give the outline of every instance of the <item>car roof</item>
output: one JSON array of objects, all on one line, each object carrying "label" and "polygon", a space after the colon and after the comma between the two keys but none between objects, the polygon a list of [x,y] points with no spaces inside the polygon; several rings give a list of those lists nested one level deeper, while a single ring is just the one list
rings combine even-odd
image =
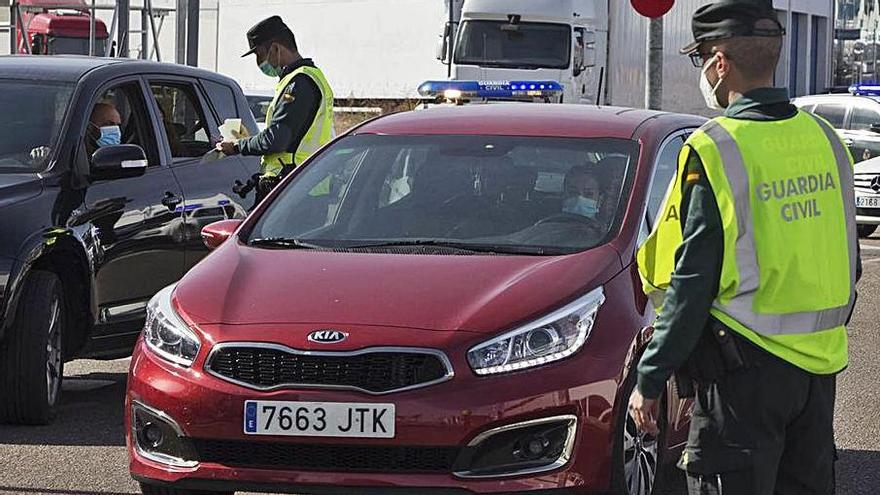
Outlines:
[{"label": "car roof", "polygon": [[353,134],[422,135],[497,135],[551,137],[596,138],[601,137],[631,139],[640,126],[648,121],[662,117],[664,121],[679,120],[683,126],[693,125],[697,127],[703,123],[704,119],[694,116],[628,108],[564,104],[503,103],[440,106],[427,109],[393,114],[370,121],[355,130]]},{"label": "car roof", "polygon": [[856,101],[878,103],[877,97],[875,97],[864,95],[855,95],[847,93],[848,94],[831,94],[811,95],[807,95],[794,98],[795,103],[817,103],[834,101],[847,102]]},{"label": "car roof", "polygon": [[201,69],[177,64],[156,62],[136,59],[92,57],[75,55],[55,55],[51,56],[39,55],[8,55],[0,57],[0,79],[17,79],[67,81],[72,82],[77,81],[87,74],[98,69],[116,68],[128,73],[146,73],[153,72],[165,74],[176,74],[215,80],[232,81],[227,77]]}]

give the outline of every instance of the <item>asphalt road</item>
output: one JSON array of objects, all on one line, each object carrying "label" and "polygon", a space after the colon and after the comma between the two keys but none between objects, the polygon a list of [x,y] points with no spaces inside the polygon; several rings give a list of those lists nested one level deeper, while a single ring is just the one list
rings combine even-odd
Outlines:
[{"label": "asphalt road", "polygon": [[[110,362],[78,361],[68,364],[60,417],[52,426],[32,428],[0,426],[0,494],[49,494],[72,495],[99,494],[108,495],[140,493],[128,474],[122,424],[122,404],[128,360]],[[838,495],[875,495],[880,493],[880,385],[880,314],[880,232],[871,239],[863,242],[864,275],[859,287],[860,297],[850,332],[851,365],[840,377],[838,389],[836,429],[840,460],[838,464]]]}]

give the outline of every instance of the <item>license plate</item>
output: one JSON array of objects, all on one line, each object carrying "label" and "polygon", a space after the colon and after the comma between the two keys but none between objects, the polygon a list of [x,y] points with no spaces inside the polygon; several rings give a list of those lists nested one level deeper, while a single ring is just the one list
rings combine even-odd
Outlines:
[{"label": "license plate", "polygon": [[395,438],[395,404],[270,401],[246,401],[244,405],[244,433],[250,435],[268,435],[318,437],[378,438]]},{"label": "license plate", "polygon": [[874,197],[858,196],[856,199],[856,203],[857,207],[862,208],[880,208],[880,197]]}]

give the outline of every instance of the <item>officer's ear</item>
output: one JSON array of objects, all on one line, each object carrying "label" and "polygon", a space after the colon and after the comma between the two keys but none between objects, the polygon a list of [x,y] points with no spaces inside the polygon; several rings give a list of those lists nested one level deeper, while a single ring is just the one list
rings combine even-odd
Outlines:
[{"label": "officer's ear", "polygon": [[716,62],[715,67],[718,74],[719,78],[726,79],[730,75],[731,71],[731,59],[728,57],[723,48],[715,52]]}]

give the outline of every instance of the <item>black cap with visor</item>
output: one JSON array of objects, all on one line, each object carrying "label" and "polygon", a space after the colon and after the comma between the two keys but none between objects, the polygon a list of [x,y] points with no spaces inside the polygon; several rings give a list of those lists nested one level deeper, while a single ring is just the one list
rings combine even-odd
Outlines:
[{"label": "black cap with visor", "polygon": [[[704,54],[698,50],[703,43],[737,37],[757,36],[762,37],[780,37],[785,34],[785,30],[780,22],[770,0],[723,0],[700,7],[694,14],[692,20],[692,29],[695,41],[681,49],[680,53],[688,55],[696,67],[702,67]],[[759,21],[770,20],[776,25],[773,27],[758,27]]]},{"label": "black cap with visor", "polygon": [[245,57],[255,52],[261,46],[283,35],[293,37],[292,33],[288,27],[279,16],[275,15],[261,21],[250,29],[247,33],[247,38],[249,45],[249,50],[241,57]]}]

